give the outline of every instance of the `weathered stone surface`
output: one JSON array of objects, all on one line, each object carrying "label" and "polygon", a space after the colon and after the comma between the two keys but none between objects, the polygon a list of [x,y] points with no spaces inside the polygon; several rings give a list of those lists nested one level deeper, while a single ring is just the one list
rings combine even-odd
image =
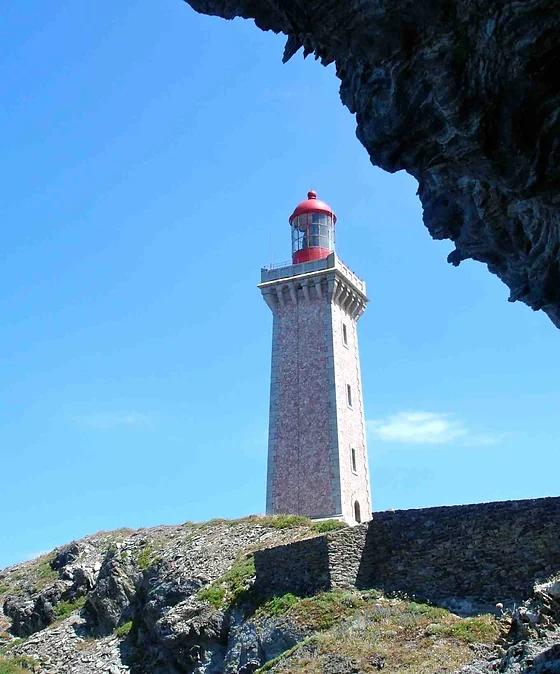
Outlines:
[{"label": "weathered stone surface", "polygon": [[27,594],[20,596],[11,596],[6,599],[3,609],[4,614],[12,620],[12,632],[19,637],[26,637],[46,627],[55,621],[54,608],[61,598],[65,589],[65,584],[56,583],[34,597]]},{"label": "weathered stone surface", "polygon": [[[257,588],[277,594],[288,592],[304,594],[337,587],[380,588],[389,592],[406,593],[444,605],[459,613],[474,613],[482,609],[491,609],[498,602],[511,607],[530,595],[534,584],[556,573],[560,567],[560,498],[539,499],[376,513],[370,523],[324,536],[255,553]],[[542,592],[558,593],[555,585],[544,584]]]},{"label": "weathered stone surface", "polygon": [[89,593],[85,607],[89,622],[97,634],[110,634],[120,623],[133,618],[133,603],[136,597],[136,588],[142,576],[141,571],[126,557],[120,554],[110,554],[102,564],[94,589]]},{"label": "weathered stone surface", "polygon": [[[359,585],[364,560],[370,564],[368,546],[379,550],[384,562],[385,579],[417,583],[423,595],[449,581],[456,592],[458,579],[502,595],[516,588],[521,599],[532,594],[529,580],[555,564],[559,570],[557,509],[560,498],[533,501],[378,514],[370,527],[385,523],[382,546],[368,536],[368,526],[345,529],[327,536],[314,536],[308,524],[285,530],[276,529],[259,518],[109,533],[88,537],[69,550],[61,549],[51,555],[0,572],[0,638],[3,650],[14,656],[24,655],[37,660],[36,673],[105,674],[248,674],[297,645],[292,657],[301,663],[317,649],[314,631],[298,614],[265,609],[266,591],[262,582],[270,582],[269,594],[282,594],[295,588],[305,594],[330,587]],[[473,651],[476,662],[461,674],[489,674],[498,670],[511,674],[556,673],[560,635],[560,579],[556,576],[541,578],[529,600],[508,611],[503,621],[511,627],[503,648]],[[258,584],[244,583],[243,601],[215,608],[199,591],[223,576],[247,551],[255,551]],[[331,673],[352,671],[356,664],[348,654],[336,653],[336,638],[331,652],[321,654],[322,666]],[[83,611],[82,601],[68,605],[77,578],[93,576]],[[390,615],[389,605],[400,600],[381,597],[377,616],[383,620]],[[368,671],[383,670],[385,654],[372,652]],[[350,617],[349,629],[364,629],[364,613]],[[290,656],[271,668],[271,672],[289,671]],[[32,635],[22,641],[9,639],[14,634]],[[387,589],[400,589],[386,582]],[[473,558],[473,546],[480,554]]]},{"label": "weathered stone surface", "polygon": [[[204,674],[222,674],[226,671],[251,673],[267,659],[275,656],[301,639],[302,633],[285,621],[263,619],[254,623],[244,622],[242,611],[221,611],[197,598],[198,591],[224,574],[244,551],[297,539],[311,534],[307,523],[294,529],[280,530],[260,523],[260,517],[234,522],[218,521],[204,525],[188,524],[181,526],[103,533],[70,544],[39,560],[18,565],[0,573],[0,635],[7,639],[9,634],[29,638],[8,648],[11,654],[33,657],[38,661],[37,674],[69,673],[78,674],[133,672],[137,674],[178,674],[183,671]],[[86,595],[84,608],[77,602],[71,616],[61,621],[56,609],[61,601],[72,602]]]},{"label": "weathered stone surface", "polygon": [[302,47],[306,55],[313,53],[325,64],[335,61],[343,102],[357,117],[357,135],[375,164],[391,172],[404,169],[418,179],[425,223],[434,239],[452,239],[456,248],[447,258],[454,266],[469,258],[483,262],[511,288],[510,301],[521,300],[534,309],[543,309],[560,328],[560,89],[557,78],[560,67],[560,3],[556,0],[450,0],[305,0],[185,0],[197,11],[230,19],[237,16],[254,19],[258,27],[287,35],[285,61]]}]

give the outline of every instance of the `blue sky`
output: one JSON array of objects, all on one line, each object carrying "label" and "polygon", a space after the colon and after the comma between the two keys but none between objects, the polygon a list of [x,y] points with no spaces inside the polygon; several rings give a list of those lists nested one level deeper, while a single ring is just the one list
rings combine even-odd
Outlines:
[{"label": "blue sky", "polygon": [[558,495],[558,333],[545,316],[507,301],[507,289],[479,263],[467,262],[455,269],[444,261],[452,244],[432,241],[422,224],[415,181],[404,173],[389,175],[373,167],[355,136],[355,120],[339,101],[335,72],[299,55],[282,66],[283,38],[258,31],[250,22],[227,22],[197,15],[180,0],[90,3],[83,0],[31,0],[2,8],[0,74],[4,104],[0,110],[2,239],[0,274],[0,354],[0,438],[3,517],[0,524],[0,567],[90,532],[124,526],[142,526],[262,512],[264,507],[271,317],[256,288],[261,265],[290,258],[288,214],[312,187],[336,209],[338,253],[367,282],[371,304],[359,323],[374,507],[381,509]]}]

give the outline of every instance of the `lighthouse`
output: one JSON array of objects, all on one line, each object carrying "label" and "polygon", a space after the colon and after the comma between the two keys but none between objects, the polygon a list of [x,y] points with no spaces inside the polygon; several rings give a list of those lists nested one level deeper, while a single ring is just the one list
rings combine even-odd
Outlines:
[{"label": "lighthouse", "polygon": [[335,252],[335,229],[337,218],[331,207],[310,190],[307,199],[299,203],[289,218],[292,246],[292,263],[262,268],[259,288],[273,315],[273,324],[266,510],[268,514],[296,514],[316,518],[338,518],[352,525],[372,519],[366,435],[358,344],[357,323],[366,306],[367,300],[365,283],[342,262]]}]

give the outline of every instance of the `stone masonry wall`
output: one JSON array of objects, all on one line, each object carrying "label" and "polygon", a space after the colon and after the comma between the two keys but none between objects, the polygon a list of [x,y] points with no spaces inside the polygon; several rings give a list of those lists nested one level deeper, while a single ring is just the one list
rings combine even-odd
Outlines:
[{"label": "stone masonry wall", "polygon": [[529,596],[534,583],[560,571],[560,498],[539,499],[375,513],[370,523],[319,537],[256,553],[257,586],[275,595],[290,592],[305,594],[336,587],[378,588],[390,592],[400,592],[452,606],[455,600],[509,604],[520,601]]},{"label": "stone masonry wall", "polygon": [[[360,511],[360,521],[364,522],[369,520],[372,509],[370,490],[369,469],[359,353],[357,319],[349,314],[338,302],[333,302],[332,309],[333,354],[334,358],[336,394],[338,444],[340,469],[342,513],[346,522],[355,522],[354,504],[358,502]],[[346,385],[351,386],[352,398],[352,406],[348,406]],[[353,470],[351,456],[352,448],[355,452],[357,470]],[[343,325],[346,326],[346,344],[343,335]]]},{"label": "stone masonry wall", "polygon": [[336,410],[333,389],[331,305],[326,293],[321,298],[314,294],[306,300],[301,289],[297,291],[297,303],[287,298],[284,304],[275,306],[274,316],[269,437],[269,453],[268,512],[303,514],[314,517],[332,516],[341,513],[340,503],[336,427]]},{"label": "stone masonry wall", "polygon": [[[284,269],[285,276],[268,280],[259,286],[273,314],[273,336],[271,374],[268,469],[267,480],[267,512],[271,514],[290,513],[318,518],[341,517],[348,523],[354,523],[355,504],[359,504],[360,521],[369,520],[371,511],[367,454],[356,323],[366,304],[365,285],[333,253],[324,263],[324,268],[306,272],[303,265],[293,265]],[[355,471],[351,459],[353,448],[356,459]],[[350,406],[347,393],[348,385],[352,393]]]}]

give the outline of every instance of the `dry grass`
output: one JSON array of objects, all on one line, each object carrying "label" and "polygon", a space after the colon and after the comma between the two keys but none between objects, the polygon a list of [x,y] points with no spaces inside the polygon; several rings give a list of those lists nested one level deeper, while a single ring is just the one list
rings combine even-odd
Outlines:
[{"label": "dry grass", "polygon": [[463,619],[443,609],[398,599],[390,599],[357,593],[338,593],[321,594],[313,598],[302,600],[287,610],[286,614],[297,622],[317,631],[309,641],[263,669],[286,674],[322,674],[327,662],[335,656],[346,660],[358,671],[364,674],[373,674],[381,669],[386,674],[441,674],[454,671],[473,659],[470,643],[495,643],[500,633],[499,623],[494,617],[487,615]]}]

